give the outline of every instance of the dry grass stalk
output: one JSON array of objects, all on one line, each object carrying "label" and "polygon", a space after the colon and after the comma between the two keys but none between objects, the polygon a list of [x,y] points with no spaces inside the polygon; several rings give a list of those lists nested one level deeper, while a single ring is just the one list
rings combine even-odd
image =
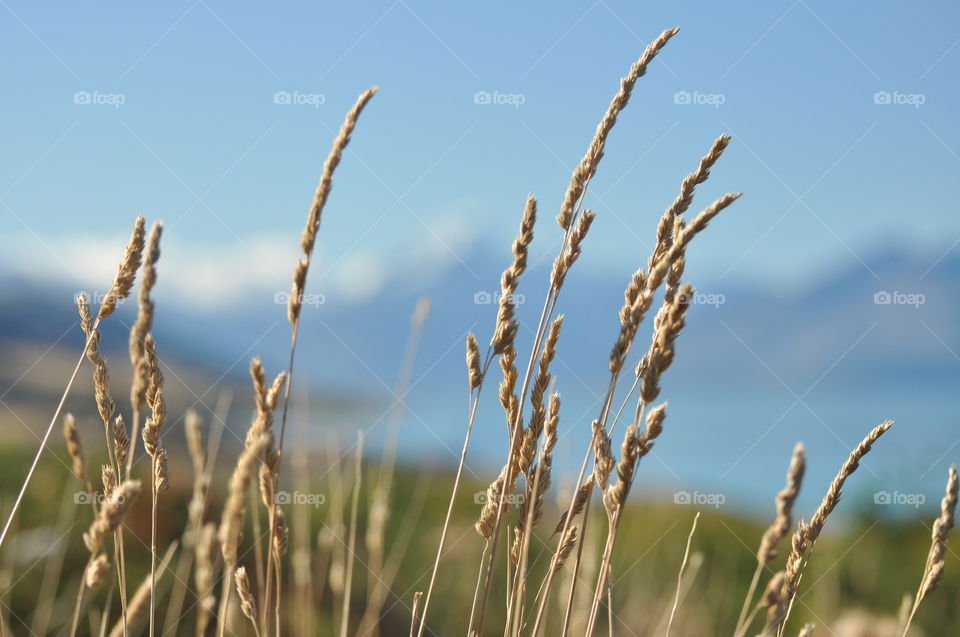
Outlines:
[{"label": "dry grass stalk", "polygon": [[[736,193],[725,195],[706,208],[688,225],[682,222],[675,210],[685,210],[692,195],[691,185],[686,179],[681,188],[681,194],[662,219],[662,240],[658,240],[659,257],[656,249],[650,259],[650,270],[645,275],[641,270],[634,274],[625,291],[625,306],[620,311],[621,329],[610,355],[611,382],[601,416],[594,428],[594,449],[605,453],[606,422],[617,381],[637,334],[640,325],[653,300],[655,291],[668,278],[668,289],[659,318],[655,325],[654,340],[648,353],[638,365],[637,375],[643,382],[635,423],[640,423],[643,409],[659,394],[659,377],[672,361],[673,353],[672,344],[683,325],[687,303],[693,289],[678,290],[686,248],[695,236],[706,227],[712,219],[740,196]],[[605,494],[605,503],[613,523],[608,529],[608,547],[605,551],[608,560],[617,523],[615,499],[625,499],[629,489],[629,482],[620,482],[616,492]],[[706,160],[701,160],[701,167],[707,164],[703,180],[708,176],[709,170],[729,141],[722,139],[716,142]],[[551,580],[548,576],[546,590],[535,620],[533,634],[537,634]],[[577,578],[578,567],[574,569],[565,625],[568,624]],[[623,447],[632,456],[639,456],[643,447],[625,439]],[[596,614],[602,587],[598,586],[595,592],[592,616]],[[609,565],[601,565],[598,583],[608,575]],[[588,449],[581,471],[581,478],[586,468],[590,453]],[[609,458],[601,458],[602,465],[610,466]]]},{"label": "dry grass stalk", "polygon": [[665,637],[669,637],[670,631],[673,624],[680,601],[683,578],[688,562],[693,537],[696,530],[700,514],[701,513],[697,512],[687,539],[684,555],[678,574],[676,591],[672,608],[670,614],[665,633]]},{"label": "dry grass stalk", "polygon": [[520,275],[526,270],[529,245],[533,242],[537,208],[537,201],[533,195],[529,193],[522,217],[519,233],[512,246],[514,258],[511,264],[503,272],[501,278],[501,295],[499,301],[498,314],[492,344],[495,353],[501,354],[513,345],[517,331],[517,323],[514,317],[515,313],[515,297]]},{"label": "dry grass stalk", "polygon": [[118,467],[121,469],[126,465],[130,451],[130,438],[128,434],[121,414],[117,414],[113,421],[112,430],[113,443]]},{"label": "dry grass stalk", "polygon": [[103,423],[111,462],[115,461],[112,444],[110,438],[113,418],[116,414],[116,406],[109,389],[109,373],[106,360],[102,354],[100,348],[101,335],[95,324],[85,295],[81,294],[77,298],[77,304],[82,328],[88,340],[86,352],[87,359],[92,363],[94,368],[93,375],[95,400],[99,414]]},{"label": "dry grass stalk", "polygon": [[[130,600],[126,618],[127,624],[126,631],[122,620],[118,620],[113,626],[108,637],[122,637],[126,634],[136,634],[149,610],[152,591],[155,587],[154,579],[149,573],[142,582]],[[178,546],[178,541],[173,541],[160,561],[155,574],[157,580],[162,577]]]},{"label": "dry grass stalk", "polygon": [[63,426],[63,433],[72,462],[72,470],[77,479],[86,484],[87,478],[86,462],[81,438],[76,423],[75,417],[68,412],[64,417]]},{"label": "dry grass stalk", "polygon": [[805,458],[803,445],[798,443],[794,449],[787,475],[787,480],[784,489],[779,492],[776,498],[776,519],[764,533],[757,555],[758,562],[764,566],[770,563],[777,557],[777,547],[789,532],[792,527],[792,513],[794,504],[799,492],[805,470]]},{"label": "dry grass stalk", "polygon": [[188,509],[190,532],[184,536],[192,541],[203,525],[203,515],[210,483],[210,478],[206,471],[206,446],[204,438],[202,418],[193,410],[189,410],[185,417],[185,427],[188,450],[193,467],[194,477],[192,494]]},{"label": "dry grass stalk", "polygon": [[[74,368],[43,436],[8,516],[0,536],[0,547],[2,547],[22,503],[25,494],[35,472],[40,459],[63,409],[81,367],[89,345],[89,336],[88,341]],[[116,280],[107,299],[111,302],[110,306],[101,305],[100,315],[89,328],[93,332],[99,324],[100,320],[111,313],[119,299],[129,293],[128,280],[131,286],[137,267],[129,268],[135,262],[139,265],[139,250],[142,250],[142,241],[144,220],[141,216],[137,220],[133,234],[117,278],[122,280],[119,285]]]},{"label": "dry grass stalk", "polygon": [[472,333],[468,333],[466,343],[466,360],[468,371],[468,378],[470,389],[478,388],[482,380],[482,373],[479,346],[476,338]]},{"label": "dry grass stalk", "polygon": [[[500,355],[500,364],[503,374],[499,392],[500,401],[506,413],[510,442],[507,465],[488,490],[488,497],[495,493],[497,502],[486,502],[475,528],[485,539],[490,539],[499,525],[502,508],[501,496],[513,489],[518,473],[519,450],[523,435],[520,397],[514,392],[519,375],[514,346],[518,325],[515,319],[515,296],[520,276],[526,270],[529,245],[532,241],[537,209],[536,199],[531,193],[527,198],[517,237],[512,245],[513,259],[501,276],[501,293],[496,324],[490,346],[477,378],[471,373],[471,404],[466,433],[428,588],[425,596],[422,616],[417,635],[422,637],[426,626],[426,619],[465,463],[483,382],[493,355]],[[539,347],[539,328],[535,350]],[[531,355],[530,368],[534,364]]]},{"label": "dry grass stalk", "polygon": [[934,522],[931,534],[932,541],[926,562],[923,576],[909,615],[904,626],[903,635],[907,635],[915,615],[922,601],[937,588],[943,576],[945,568],[948,536],[955,523],[955,515],[958,498],[958,488],[960,484],[956,467],[951,465],[949,469],[945,495],[941,501],[940,514]]},{"label": "dry grass stalk", "polygon": [[[792,518],[793,507],[801,486],[806,467],[803,444],[798,443],[794,449],[788,470],[785,487],[776,495],[776,516],[774,521],[763,534],[757,554],[758,563],[742,607],[734,634],[739,635],[750,626],[743,626],[763,569],[777,558],[779,545],[789,532],[793,525]],[[779,598],[779,589],[782,584],[782,578],[776,585],[771,578],[764,601],[771,595],[770,586],[774,586]],[[776,599],[764,607],[776,606]]]},{"label": "dry grass stalk", "polygon": [[[269,430],[260,434],[245,447],[239,457],[229,482],[228,496],[224,506],[218,531],[218,538],[226,572],[230,572],[237,564],[238,549],[242,531],[246,508],[246,495],[257,467],[266,450],[273,446],[273,433]],[[222,637],[225,630],[225,623],[229,600],[229,587],[224,587],[221,596],[218,634]]]},{"label": "dry grass stalk", "polygon": [[103,584],[104,580],[110,569],[110,565],[109,561],[105,555],[101,553],[92,559],[88,564],[85,571],[85,583],[88,588],[98,588]]},{"label": "dry grass stalk", "polygon": [[815,626],[813,623],[807,623],[801,630],[798,637],[810,637],[814,634]]},{"label": "dry grass stalk", "polygon": [[215,523],[209,522],[200,529],[196,544],[196,567],[194,571],[194,583],[197,596],[196,634],[204,636],[216,606],[216,600],[213,591],[215,572],[215,553],[217,546],[217,528]]},{"label": "dry grass stalk", "polygon": [[643,54],[631,68],[626,77],[621,80],[620,89],[612,100],[598,126],[593,139],[585,155],[573,173],[557,219],[558,224],[565,229],[569,228],[574,216],[576,206],[581,199],[603,156],[607,139],[620,113],[627,105],[636,81],[645,74],[649,65],[659,52],[674,35],[679,32],[679,28],[673,28],[665,31],[647,47]]},{"label": "dry grass stalk", "polygon": [[550,397],[543,442],[540,453],[540,461],[528,473],[524,496],[519,508],[513,543],[509,557],[515,565],[521,562],[521,553],[526,552],[526,546],[529,542],[527,530],[531,530],[541,522],[543,514],[544,497],[551,485],[553,454],[558,438],[560,395],[554,392]]},{"label": "dry grass stalk", "polygon": [[[360,95],[353,107],[349,110],[324,164],[323,172],[313,198],[301,239],[300,244],[303,254],[295,266],[292,283],[292,289],[287,308],[287,317],[292,326],[288,370],[291,384],[299,329],[299,320],[309,267],[312,261],[314,248],[323,210],[327,202],[332,186],[334,173],[341,160],[361,113],[377,91],[377,87],[372,87]],[[279,475],[279,467],[283,452],[291,386],[288,382],[284,395],[279,441],[275,461],[270,463],[270,468],[275,477]],[[269,586],[273,568],[272,552],[268,552],[267,579],[267,595],[263,605],[264,624],[270,605]],[[273,519],[273,508],[271,505],[271,537],[274,530]],[[267,544],[272,546],[275,540],[272,536]]]},{"label": "dry grass stalk", "polygon": [[364,442],[363,430],[360,430],[356,447],[353,491],[352,495],[350,520],[348,533],[347,560],[341,616],[340,637],[347,637],[350,621],[350,611],[352,592],[352,579],[356,554],[356,542],[357,518],[359,511],[359,501],[362,478],[362,458]]},{"label": "dry grass stalk", "polygon": [[541,354],[538,371],[530,392],[530,398],[532,409],[529,426],[525,432],[519,452],[520,460],[520,469],[529,476],[537,445],[541,436],[547,416],[547,411],[543,400],[552,378],[549,368],[557,353],[557,345],[564,317],[560,315],[553,321]]},{"label": "dry grass stalk", "polygon": [[146,395],[149,382],[149,369],[147,365],[145,350],[145,342],[152,329],[155,306],[150,296],[157,279],[156,264],[160,256],[160,240],[163,228],[162,223],[158,222],[152,226],[147,241],[147,246],[143,262],[143,273],[138,296],[138,314],[135,322],[130,331],[129,342],[129,351],[133,374],[130,398],[133,413],[138,414],[146,405]]},{"label": "dry grass stalk", "polygon": [[115,311],[117,304],[128,297],[135,281],[136,273],[140,266],[144,245],[145,218],[141,216],[136,220],[134,229],[125,251],[124,257],[118,267],[118,272],[110,289],[103,299],[98,314],[98,319],[106,318]]},{"label": "dry grass stalk", "polygon": [[577,542],[577,525],[570,525],[564,535],[559,544],[557,556],[552,566],[552,570],[554,573],[558,571],[562,568]]},{"label": "dry grass stalk", "polygon": [[141,482],[134,480],[128,480],[115,487],[101,507],[98,516],[83,537],[85,545],[92,555],[96,555],[102,550],[104,539],[118,528],[122,522],[124,516],[141,491]]},{"label": "dry grass stalk", "polygon": [[256,614],[256,603],[251,590],[249,581],[245,567],[241,566],[235,570],[234,575],[235,582],[240,602],[241,610],[243,614],[251,623],[255,632],[258,637],[260,633],[257,625]]},{"label": "dry grass stalk", "polygon": [[553,532],[555,534],[562,533],[566,525],[566,521],[568,517],[575,517],[580,514],[583,510],[587,501],[592,493],[595,482],[595,478],[592,474],[577,490],[573,497],[573,508],[563,511]]},{"label": "dry grass stalk", "polygon": [[117,482],[116,474],[111,465],[101,465],[101,481],[103,489],[104,498],[109,498],[112,494]]},{"label": "dry grass stalk", "polygon": [[807,524],[801,522],[793,536],[791,553],[787,561],[786,574],[778,606],[768,627],[779,634],[785,625],[791,603],[797,592],[803,568],[829,516],[839,503],[846,480],[855,472],[864,456],[871,450],[872,446],[892,425],[892,421],[885,421],[870,432],[851,453],[832,482],[821,503]]}]

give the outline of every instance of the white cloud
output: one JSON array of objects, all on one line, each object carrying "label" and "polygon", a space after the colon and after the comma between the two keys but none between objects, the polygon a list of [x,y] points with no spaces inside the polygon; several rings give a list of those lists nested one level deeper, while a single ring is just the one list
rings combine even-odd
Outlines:
[{"label": "white cloud", "polygon": [[[242,305],[255,295],[261,298],[289,290],[293,268],[299,255],[299,237],[266,235],[199,244],[172,231],[164,234],[156,293],[164,302],[206,310]],[[426,282],[455,266],[475,239],[474,224],[464,215],[450,214],[432,223],[429,230],[417,223],[406,236],[394,237],[386,244],[374,236],[355,247],[318,244],[318,255],[308,282],[308,292],[322,293],[330,301],[354,305],[367,302],[390,285]],[[65,284],[89,292],[104,292],[113,278],[128,235],[107,236],[89,235],[38,238],[31,235],[7,235],[0,239],[0,263],[6,273],[44,284]]]}]

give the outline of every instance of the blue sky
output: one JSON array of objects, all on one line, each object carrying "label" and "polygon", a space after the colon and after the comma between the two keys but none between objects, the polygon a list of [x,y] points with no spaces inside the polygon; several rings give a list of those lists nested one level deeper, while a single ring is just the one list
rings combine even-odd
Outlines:
[{"label": "blue sky", "polygon": [[[568,180],[621,76],[662,28],[683,27],[645,77],[617,126],[588,201],[601,215],[590,240],[599,246],[581,266],[627,273],[644,259],[657,218],[716,134],[734,134],[734,142],[698,203],[734,189],[748,193],[698,245],[690,267],[698,278],[753,279],[766,286],[798,286],[833,268],[857,265],[891,244],[929,256],[931,264],[960,238],[960,218],[951,185],[960,163],[960,132],[957,127],[960,7],[948,2],[892,3],[767,2],[763,3],[427,3],[411,0],[330,6],[317,3],[174,2],[134,6],[119,2],[67,3],[54,10],[39,3],[0,1],[0,35],[7,53],[0,61],[4,86],[0,202],[6,270],[107,279],[134,214],[167,220],[167,248],[183,266],[176,276],[195,292],[241,280],[285,287],[307,205],[334,131],[357,94],[370,85],[380,86],[338,175],[319,244],[324,273],[346,286],[375,287],[394,263],[415,260],[432,267],[470,267],[471,250],[483,245],[502,252],[513,235],[526,192],[535,192],[551,218]],[[542,250],[551,251],[552,225],[544,224]],[[484,91],[502,104],[478,104],[475,95]]]}]

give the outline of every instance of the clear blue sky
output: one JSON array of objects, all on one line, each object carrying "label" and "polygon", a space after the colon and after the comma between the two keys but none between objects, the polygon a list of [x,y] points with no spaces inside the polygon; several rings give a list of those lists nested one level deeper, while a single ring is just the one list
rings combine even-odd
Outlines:
[{"label": "clear blue sky", "polygon": [[[716,134],[729,133],[736,139],[699,203],[731,189],[747,195],[698,247],[692,266],[701,277],[733,277],[794,284],[837,264],[851,266],[894,241],[937,258],[960,237],[954,182],[960,163],[958,71],[960,67],[960,7],[950,2],[592,3],[429,3],[410,0],[365,3],[263,2],[48,3],[0,0],[0,74],[3,84],[0,201],[6,269],[73,268],[80,254],[109,276],[117,250],[135,213],[166,220],[171,251],[227,263],[230,277],[268,272],[285,286],[304,214],[333,133],[355,96],[369,85],[381,86],[338,176],[320,244],[325,264],[375,276],[393,259],[416,259],[421,246],[449,267],[458,267],[467,247],[486,242],[502,250],[514,232],[525,194],[534,191],[551,218],[570,176],[622,74],[662,28],[684,27],[641,83],[617,127],[588,202],[602,213],[590,241],[603,245],[582,266],[630,271],[643,257],[657,217]],[[477,91],[496,92],[519,104],[475,104]],[[221,282],[225,273],[207,262],[204,281]],[[276,104],[280,90],[300,99],[318,104]],[[677,92],[712,103],[677,104]],[[902,103],[876,104],[881,90]]]}]

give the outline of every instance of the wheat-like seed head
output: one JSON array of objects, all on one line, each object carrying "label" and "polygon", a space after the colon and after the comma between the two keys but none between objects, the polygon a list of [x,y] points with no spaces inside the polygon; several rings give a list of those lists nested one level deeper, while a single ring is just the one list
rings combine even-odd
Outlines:
[{"label": "wheat-like seed head", "polygon": [[576,545],[577,541],[577,525],[571,525],[560,542],[552,571],[556,572],[560,570]]},{"label": "wheat-like seed head", "polygon": [[588,209],[580,215],[576,226],[570,231],[567,243],[561,254],[555,259],[551,275],[551,284],[553,288],[558,290],[562,287],[566,277],[573,265],[582,253],[582,245],[596,216],[596,212]]},{"label": "wheat-like seed head", "polygon": [[595,419],[592,423],[594,454],[594,468],[593,475],[596,483],[603,492],[609,484],[609,477],[616,463],[611,450],[611,440],[600,421]]},{"label": "wheat-like seed head", "polygon": [[100,509],[97,517],[83,537],[86,546],[93,556],[100,552],[105,537],[116,530],[121,523],[125,514],[141,491],[141,481],[128,480],[114,488]]},{"label": "wheat-like seed head", "polygon": [[482,372],[479,346],[476,338],[472,333],[468,333],[466,343],[466,360],[468,371],[470,389],[474,389],[480,386],[482,379]]},{"label": "wheat-like seed head", "polygon": [[289,546],[289,530],[285,516],[281,508],[277,507],[274,516],[274,539],[273,550],[278,557],[282,557],[287,554]]},{"label": "wheat-like seed head", "polygon": [[547,415],[544,403],[544,396],[551,381],[550,365],[556,356],[558,339],[563,322],[565,316],[559,315],[552,323],[546,338],[540,358],[538,370],[531,389],[530,398],[532,409],[529,426],[523,438],[520,450],[520,467],[522,471],[527,472],[532,464],[536,449]]},{"label": "wheat-like seed head", "polygon": [[160,369],[160,365],[155,341],[150,333],[144,340],[144,356],[147,382],[146,403],[151,408],[151,416],[147,418],[142,431],[142,438],[146,452],[153,458],[158,452],[160,432],[167,419],[167,412],[163,389],[164,380]]},{"label": "wheat-like seed head", "polygon": [[168,461],[167,450],[163,448],[159,448],[155,457],[154,486],[157,494],[166,491],[169,486]]},{"label": "wheat-like seed head", "polygon": [[774,628],[784,621],[788,605],[796,593],[798,588],[803,566],[819,536],[829,516],[839,503],[846,480],[855,472],[864,456],[872,449],[872,445],[892,426],[893,422],[888,420],[873,429],[858,445],[851,453],[832,482],[820,505],[814,513],[809,523],[800,522],[792,538],[792,550],[787,562],[786,572],[779,603],[770,623]]},{"label": "wheat-like seed head", "polygon": [[130,438],[128,434],[121,414],[117,414],[112,426],[112,432],[115,452],[118,466],[125,467],[130,449]]},{"label": "wheat-like seed head", "polygon": [[136,321],[130,331],[129,350],[133,373],[130,398],[133,411],[138,413],[145,407],[148,382],[148,370],[145,358],[145,340],[152,328],[154,313],[154,304],[150,295],[157,279],[156,264],[160,256],[160,241],[163,227],[161,222],[156,222],[151,228],[147,241],[147,246],[143,261],[143,271],[141,285],[138,295],[138,313]]},{"label": "wheat-like seed head", "polygon": [[109,571],[110,567],[109,561],[105,555],[101,553],[93,558],[88,564],[85,570],[85,585],[91,589],[100,587],[103,583]]},{"label": "wheat-like seed head", "polygon": [[81,326],[89,343],[85,355],[95,368],[93,374],[95,398],[98,410],[105,427],[109,428],[116,411],[116,407],[109,390],[109,375],[106,361],[100,350],[100,331],[94,328],[94,324],[85,295],[81,294],[76,298],[81,321]]},{"label": "wheat-like seed head", "polygon": [[486,496],[478,521],[474,525],[477,532],[487,540],[492,536],[497,516],[497,506],[501,499],[501,495],[504,491],[505,475],[509,467],[505,466],[501,471],[500,475],[487,487]]},{"label": "wheat-like seed head", "polygon": [[958,474],[955,466],[950,466],[945,495],[941,502],[941,513],[935,521],[932,530],[932,542],[928,557],[924,577],[917,598],[917,604],[936,589],[944,573],[948,534],[955,524],[955,514],[958,498]]},{"label": "wheat-like seed head", "polygon": [[305,255],[309,257],[312,253],[320,223],[322,213],[332,187],[333,175],[349,142],[360,114],[378,90],[373,86],[362,94],[347,114],[337,137],[334,141],[330,152],[324,164],[324,169],[313,199],[301,240],[301,247]]},{"label": "wheat-like seed head", "polygon": [[273,434],[269,430],[254,438],[250,445],[245,447],[239,457],[230,480],[228,497],[224,507],[218,534],[218,538],[225,564],[230,568],[236,564],[238,547],[245,513],[246,493],[252,480],[254,472],[263,454],[273,443]]},{"label": "wheat-like seed head", "polygon": [[576,517],[584,508],[589,498],[592,493],[595,482],[594,476],[590,475],[578,489],[574,499],[574,505],[572,509],[563,511],[554,530],[554,534],[561,533],[566,525],[568,512],[571,513],[571,517]]},{"label": "wheat-like seed head", "polygon": [[199,474],[203,472],[206,464],[206,450],[203,429],[203,422],[201,416],[194,410],[192,409],[187,411],[185,418],[185,430],[188,449],[194,469],[195,473]]},{"label": "wheat-like seed head", "polygon": [[502,353],[512,346],[517,332],[517,324],[514,318],[515,310],[515,296],[521,274],[525,271],[527,263],[528,249],[533,240],[533,234],[536,217],[537,205],[536,200],[531,193],[527,199],[521,222],[519,233],[512,246],[514,258],[511,264],[503,272],[501,278],[501,294],[499,302],[497,321],[492,342],[494,350],[498,354]]},{"label": "wheat-like seed head", "polygon": [[101,465],[101,480],[103,488],[104,497],[109,498],[116,486],[117,481],[116,478],[116,473],[111,465]]},{"label": "wheat-like seed head", "polygon": [[86,473],[86,462],[81,439],[79,431],[77,427],[75,418],[72,414],[68,413],[64,415],[63,428],[63,433],[67,446],[68,452],[72,460],[72,469],[74,474],[80,482],[85,482],[87,478]]},{"label": "wheat-like seed head", "polygon": [[119,265],[117,274],[110,289],[102,301],[98,315],[100,319],[106,318],[114,312],[118,303],[129,295],[135,280],[136,273],[140,266],[141,258],[144,247],[144,236],[145,218],[141,216],[136,219],[134,230],[127,245],[123,259]]},{"label": "wheat-like seed head", "polygon": [[585,155],[573,173],[557,218],[558,225],[567,230],[573,219],[576,206],[580,200],[588,183],[595,173],[604,152],[606,142],[619,114],[626,106],[637,80],[645,74],[648,66],[659,52],[674,35],[678,32],[679,28],[665,30],[654,42],[649,45],[638,60],[632,66],[626,77],[621,80],[620,89],[614,97],[598,127]]},{"label": "wheat-like seed head", "polygon": [[217,541],[217,528],[214,522],[208,522],[200,531],[195,551],[196,559],[196,567],[194,571],[194,580],[198,598],[196,625],[198,635],[204,635],[216,605],[216,598],[213,593],[214,577],[214,563]]},{"label": "wheat-like seed head", "polygon": [[771,562],[776,558],[778,545],[789,532],[792,526],[792,514],[793,506],[799,492],[805,470],[804,446],[798,443],[794,450],[788,471],[786,485],[776,498],[777,515],[774,522],[763,535],[757,557],[759,563],[765,565]]},{"label": "wheat-like seed head", "polygon": [[252,622],[256,622],[256,603],[250,588],[250,584],[245,567],[241,566],[234,572],[236,586],[241,605],[241,610],[245,616]]}]

